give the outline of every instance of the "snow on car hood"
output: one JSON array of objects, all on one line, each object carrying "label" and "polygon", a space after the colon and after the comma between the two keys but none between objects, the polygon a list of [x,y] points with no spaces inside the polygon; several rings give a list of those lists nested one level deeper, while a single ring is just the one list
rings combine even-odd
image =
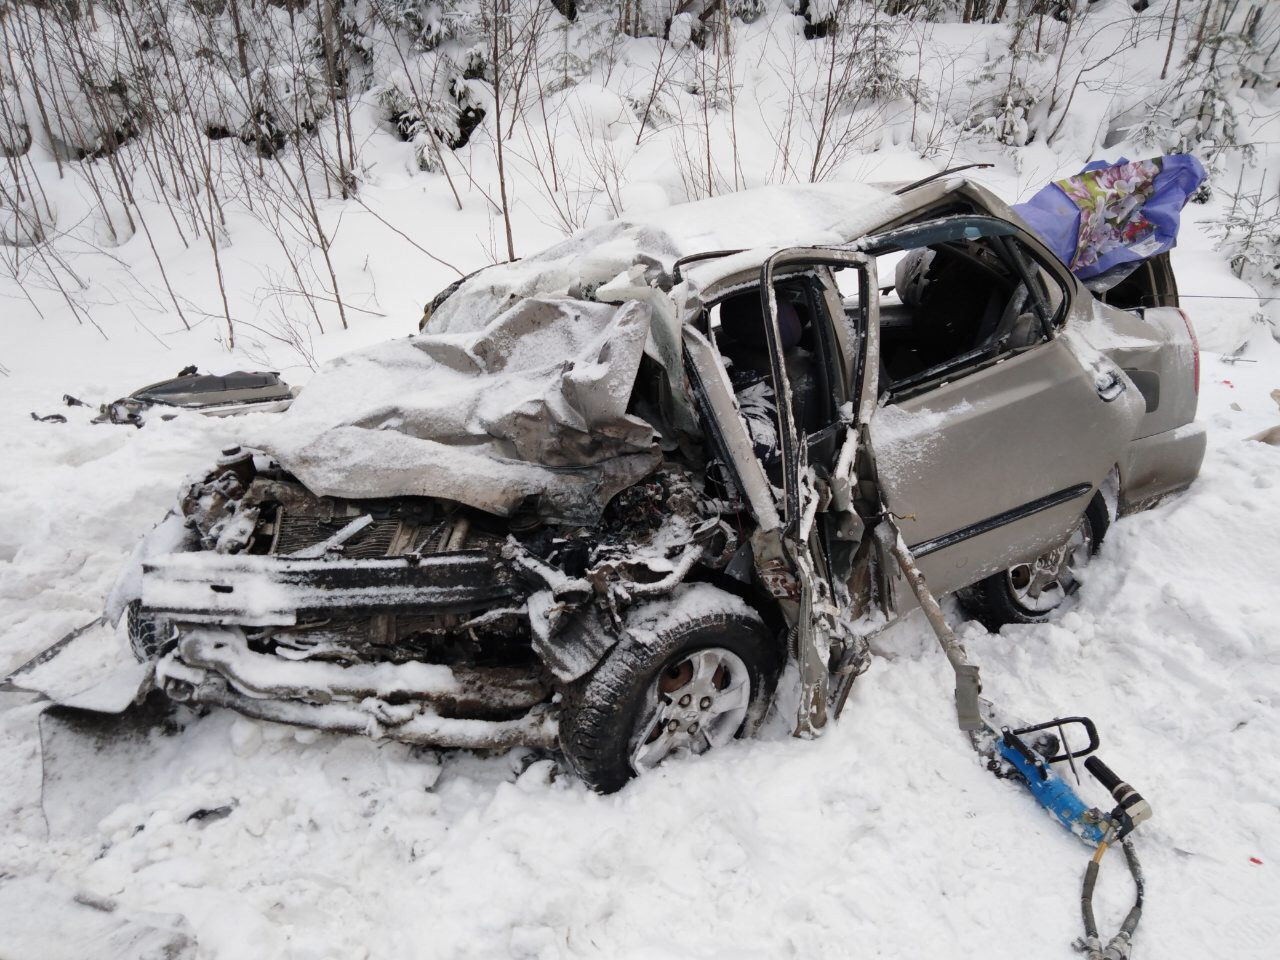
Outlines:
[{"label": "snow on car hood", "polygon": [[354,499],[420,495],[451,499],[498,515],[507,515],[527,497],[536,497],[539,513],[554,522],[593,523],[613,495],[650,473],[662,461],[651,426],[626,411],[649,329],[651,307],[635,300],[619,306],[564,299],[532,298],[519,301],[477,332],[417,335],[335,359],[314,378],[286,414],[253,439],[316,494]]},{"label": "snow on car hood", "polygon": [[614,278],[642,258],[657,260],[667,272],[678,258],[691,254],[719,250],[830,244],[850,241],[885,223],[904,208],[903,200],[882,188],[865,184],[828,183],[771,186],[674,206],[590,228],[526,259],[485,269],[464,280],[433,313],[427,327],[432,332],[456,332],[478,329],[516,299],[532,296],[564,296],[576,291],[583,293]]}]

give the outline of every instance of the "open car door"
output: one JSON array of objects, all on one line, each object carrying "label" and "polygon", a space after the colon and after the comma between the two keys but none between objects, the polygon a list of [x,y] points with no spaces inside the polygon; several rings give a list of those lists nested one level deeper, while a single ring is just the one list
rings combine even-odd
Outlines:
[{"label": "open car door", "polygon": [[[863,253],[831,248],[792,248],[776,252],[761,268],[760,291],[764,301],[772,376],[778,392],[777,408],[783,494],[781,514],[783,545],[798,579],[800,605],[794,651],[800,671],[802,693],[795,730],[796,736],[812,736],[826,725],[833,643],[843,642],[847,591],[845,582],[864,527],[853,506],[858,449],[866,443],[870,415],[877,389],[878,330],[875,261]],[[827,339],[817,354],[839,396],[849,400],[828,424],[798,424],[790,377],[784,359],[774,276],[777,271],[799,265],[856,270],[860,305],[851,318],[844,314],[837,289],[825,289],[825,307],[818,321],[818,336]],[[836,325],[851,324],[838,332]]]},{"label": "open car door", "polygon": [[903,228],[867,242],[873,253],[904,253],[895,281],[899,302],[882,309],[881,347],[882,395],[870,417],[870,435],[880,493],[935,593],[940,595],[1037,557],[1064,542],[1137,429],[1144,407],[1140,394],[1114,364],[1069,335],[1073,311],[1090,307],[1079,284],[1033,239],[1008,222],[988,217],[961,215]]}]

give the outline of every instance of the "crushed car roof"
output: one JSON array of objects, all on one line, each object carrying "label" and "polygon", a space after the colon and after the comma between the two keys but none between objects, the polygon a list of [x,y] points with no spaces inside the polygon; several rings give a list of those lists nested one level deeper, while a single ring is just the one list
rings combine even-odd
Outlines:
[{"label": "crushed car roof", "polygon": [[881,186],[847,183],[770,186],[673,206],[592,227],[524,260],[489,267],[464,280],[436,309],[428,324],[427,333],[453,333],[480,329],[518,298],[537,296],[584,297],[639,262],[651,262],[669,274],[678,258],[714,250],[820,245],[847,242],[888,221],[907,208],[907,201]]}]

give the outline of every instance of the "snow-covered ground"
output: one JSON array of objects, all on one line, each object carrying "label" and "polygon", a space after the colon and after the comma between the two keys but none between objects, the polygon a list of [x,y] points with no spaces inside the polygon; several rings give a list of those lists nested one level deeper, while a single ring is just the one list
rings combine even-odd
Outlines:
[{"label": "snow-covered ground", "polygon": [[[1014,785],[986,774],[954,724],[951,675],[923,624],[906,623],[882,639],[839,724],[814,743],[773,735],[665,767],[607,798],[590,793],[547,758],[522,751],[489,758],[302,732],[217,711],[177,729],[130,728],[105,739],[45,723],[51,749],[42,764],[33,698],[0,692],[0,958],[111,956],[100,925],[115,916],[161,915],[196,938],[200,960],[420,957],[654,958],[903,957],[1064,958],[1079,931],[1078,886],[1088,853]],[[1232,276],[1204,222],[1223,213],[1221,191],[1209,206],[1189,206],[1173,264],[1203,346],[1200,409],[1210,448],[1194,488],[1113,526],[1081,594],[1051,623],[988,634],[974,622],[960,626],[993,700],[1025,720],[1084,713],[1099,722],[1105,760],[1152,801],[1156,817],[1137,836],[1149,894],[1136,956],[1173,960],[1274,957],[1280,925],[1280,448],[1245,440],[1280,421],[1280,343],[1273,338],[1280,308]],[[76,301],[99,326],[80,322],[51,289],[26,302],[6,283],[0,335],[0,676],[98,613],[122,559],[173,503],[183,479],[261,423],[184,416],[140,429],[90,425],[91,410],[61,407],[64,392],[97,404],[196,364],[210,372],[269,368],[302,385],[314,361],[416,330],[423,303],[458,275],[423,250],[466,272],[487,263],[501,227],[478,192],[464,191],[459,212],[440,176],[419,173],[411,151],[360,110],[361,202],[322,205],[351,328],[340,332],[332,303],[317,305],[326,328],[289,347],[271,317],[308,315],[280,279],[286,269],[277,240],[249,215],[233,213],[221,259],[240,334],[236,353],[220,345],[221,308],[206,249],[162,243],[167,274],[195,329],[173,317],[146,238],[84,246],[70,261],[86,282]],[[1148,155],[1128,143],[1096,150],[1115,95],[1102,84],[1083,88],[1057,147],[962,144],[954,158],[998,161],[978,178],[1013,202],[1093,156]],[[618,200],[628,213],[660,209],[680,193],[672,143],[657,137],[632,152],[620,94],[584,83],[572,94],[586,123],[560,132],[567,154],[576,136],[623,151]],[[744,183],[768,179],[785,100],[748,44],[738,56],[753,85],[739,113]],[[918,64],[937,99],[972,95],[964,81],[999,43],[993,28],[952,24],[936,28]],[[834,179],[907,179],[934,171],[906,142],[901,118],[874,152],[853,154]],[[513,214],[520,254],[560,238],[551,212],[528,192]],[[1131,886],[1118,858],[1105,862],[1097,899],[1103,931],[1114,930],[1130,900]],[[39,160],[62,222],[93,223],[85,187]],[[632,41],[611,84],[641,88],[657,42]],[[1275,117],[1251,127],[1263,160],[1280,135]],[[478,148],[458,162],[492,187],[492,161]],[[1164,49],[1152,44],[1131,72],[1155,76]],[[66,424],[36,423],[30,412],[66,414]],[[1104,792],[1086,779],[1087,797],[1103,805]]]}]

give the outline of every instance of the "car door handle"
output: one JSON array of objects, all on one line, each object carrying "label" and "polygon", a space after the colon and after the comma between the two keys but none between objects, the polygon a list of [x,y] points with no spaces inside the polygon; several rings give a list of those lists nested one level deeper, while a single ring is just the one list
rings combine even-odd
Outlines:
[{"label": "car door handle", "polygon": [[1124,377],[1116,369],[1098,371],[1095,377],[1094,385],[1099,397],[1105,402],[1113,401],[1126,391],[1127,386]]}]

